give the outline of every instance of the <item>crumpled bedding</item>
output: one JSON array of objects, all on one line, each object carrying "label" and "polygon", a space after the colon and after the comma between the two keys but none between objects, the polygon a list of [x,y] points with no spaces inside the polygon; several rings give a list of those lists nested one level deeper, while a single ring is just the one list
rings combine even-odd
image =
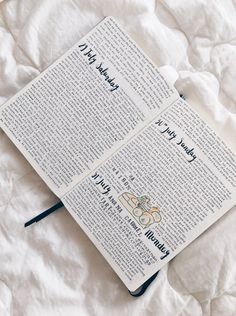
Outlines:
[{"label": "crumpled bedding", "polygon": [[[139,298],[133,298],[102,256],[96,249],[65,209],[60,210],[43,221],[27,229],[23,227],[23,223],[58,200],[1,130],[0,133],[0,316],[13,316],[99,315],[202,316],[236,316],[236,207],[231,210],[162,269],[157,278],[145,295]],[[5,0],[0,3],[0,105],[17,92],[74,44],[104,17],[110,15],[114,16],[151,59],[166,72],[179,91],[184,94],[188,102],[203,108],[215,120],[218,133],[227,136],[231,145],[235,147],[236,123],[236,96],[235,92],[236,72],[236,0],[217,1],[195,0],[156,1],[128,0],[23,0]]]}]

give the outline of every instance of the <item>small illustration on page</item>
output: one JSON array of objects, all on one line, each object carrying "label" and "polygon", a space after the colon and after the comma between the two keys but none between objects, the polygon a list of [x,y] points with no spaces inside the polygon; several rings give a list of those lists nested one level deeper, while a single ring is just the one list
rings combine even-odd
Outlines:
[{"label": "small illustration on page", "polygon": [[119,196],[119,200],[122,204],[129,212],[135,219],[139,225],[143,228],[147,228],[152,224],[161,222],[160,208],[151,206],[149,197],[145,195],[138,197],[131,193],[127,192],[126,192]]}]

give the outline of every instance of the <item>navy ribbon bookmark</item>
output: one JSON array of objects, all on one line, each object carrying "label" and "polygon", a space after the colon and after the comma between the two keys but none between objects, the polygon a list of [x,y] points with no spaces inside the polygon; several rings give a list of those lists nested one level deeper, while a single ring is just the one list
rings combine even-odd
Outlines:
[{"label": "navy ribbon bookmark", "polygon": [[135,291],[131,292],[132,291],[129,291],[130,295],[135,296],[133,297],[138,297],[144,294],[147,289],[152,282],[154,281],[157,276],[159,272],[158,270],[153,276],[152,276],[142,285]]},{"label": "navy ribbon bookmark", "polygon": [[61,200],[60,202],[59,202],[51,207],[30,220],[24,224],[24,227],[27,227],[34,223],[35,223],[41,220],[46,217],[60,208],[64,206],[64,205]]}]

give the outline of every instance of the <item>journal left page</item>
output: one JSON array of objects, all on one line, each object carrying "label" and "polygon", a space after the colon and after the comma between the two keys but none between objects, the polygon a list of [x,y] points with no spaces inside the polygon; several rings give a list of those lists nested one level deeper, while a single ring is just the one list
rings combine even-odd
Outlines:
[{"label": "journal left page", "polygon": [[178,92],[172,87],[149,59],[120,27],[113,18],[107,17],[64,55],[0,108],[0,125],[6,133],[51,189],[58,197],[62,196],[116,150],[133,135],[143,128],[153,117],[178,99]]}]

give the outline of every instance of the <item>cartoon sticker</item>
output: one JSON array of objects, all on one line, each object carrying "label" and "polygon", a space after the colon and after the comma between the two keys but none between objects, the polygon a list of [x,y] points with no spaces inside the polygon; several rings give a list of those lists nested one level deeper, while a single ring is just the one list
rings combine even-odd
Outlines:
[{"label": "cartoon sticker", "polygon": [[119,200],[122,204],[129,212],[135,219],[139,225],[143,228],[148,228],[151,224],[155,223],[159,223],[161,220],[160,209],[157,207],[151,206],[149,197],[145,195],[138,197],[131,193],[127,192],[126,192],[119,196]]}]

